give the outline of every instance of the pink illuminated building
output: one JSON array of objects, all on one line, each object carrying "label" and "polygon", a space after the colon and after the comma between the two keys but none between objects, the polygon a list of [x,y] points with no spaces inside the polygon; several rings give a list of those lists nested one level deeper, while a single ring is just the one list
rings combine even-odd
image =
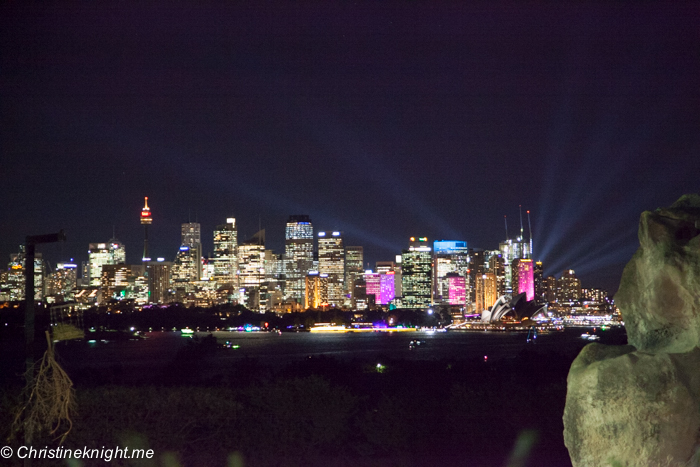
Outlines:
[{"label": "pink illuminated building", "polygon": [[534,266],[531,259],[520,259],[518,266],[518,293],[525,293],[527,302],[533,300],[535,296],[534,291]]},{"label": "pink illuminated building", "polygon": [[451,305],[465,305],[466,301],[466,282],[465,277],[455,273],[449,273],[446,275],[448,286],[448,303]]},{"label": "pink illuminated building", "polygon": [[366,271],[364,275],[366,286],[366,295],[375,295],[375,303],[379,305],[385,305],[390,303],[395,297],[395,273],[392,271],[384,274],[374,273],[370,271]]},{"label": "pink illuminated building", "polygon": [[391,271],[380,275],[380,294],[376,298],[376,303],[381,305],[385,305],[389,304],[395,297],[395,275],[394,271]]}]

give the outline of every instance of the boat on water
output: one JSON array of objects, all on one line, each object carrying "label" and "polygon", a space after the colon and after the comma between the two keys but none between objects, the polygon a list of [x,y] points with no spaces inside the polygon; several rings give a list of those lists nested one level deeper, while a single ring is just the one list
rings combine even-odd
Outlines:
[{"label": "boat on water", "polygon": [[409,349],[413,350],[418,348],[420,347],[424,347],[426,344],[426,342],[421,340],[411,340],[409,343]]},{"label": "boat on water", "polygon": [[580,336],[580,337],[585,340],[596,341],[600,339],[600,337],[594,334],[585,333]]}]

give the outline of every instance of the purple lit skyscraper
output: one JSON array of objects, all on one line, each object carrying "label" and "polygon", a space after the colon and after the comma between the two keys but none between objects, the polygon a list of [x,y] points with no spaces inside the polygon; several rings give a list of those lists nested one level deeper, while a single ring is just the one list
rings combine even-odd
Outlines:
[{"label": "purple lit skyscraper", "polygon": [[376,302],[377,304],[386,305],[390,303],[395,297],[395,275],[393,271],[380,275],[380,292]]}]

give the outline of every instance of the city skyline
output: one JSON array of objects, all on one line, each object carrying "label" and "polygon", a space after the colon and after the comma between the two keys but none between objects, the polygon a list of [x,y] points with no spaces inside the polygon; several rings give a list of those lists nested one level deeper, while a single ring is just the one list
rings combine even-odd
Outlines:
[{"label": "city skyline", "polygon": [[518,204],[531,211],[535,260],[543,260],[547,275],[573,268],[584,283],[616,291],[623,267],[637,247],[636,234],[640,212],[671,204],[684,193],[700,191],[700,133],[700,33],[696,27],[697,7],[681,4],[622,4],[609,5],[438,5],[418,4],[301,5],[194,7],[168,5],[67,7],[6,4],[0,7],[0,86],[4,94],[0,103],[3,188],[0,192],[0,255],[7,260],[26,236],[66,230],[66,244],[42,245],[41,251],[52,264],[86,252],[87,245],[116,237],[127,246],[128,262],[136,265],[143,249],[144,227],[135,220],[146,195],[154,218],[148,229],[149,256],[173,258],[183,222],[200,221],[205,254],[213,253],[211,231],[230,217],[236,217],[240,241],[265,227],[268,247],[283,253],[285,219],[296,212],[310,215],[316,231],[343,231],[345,245],[363,245],[366,262],[391,260],[412,235],[467,241],[470,247],[493,249],[506,237],[503,215],[507,215],[511,238],[519,228]]}]

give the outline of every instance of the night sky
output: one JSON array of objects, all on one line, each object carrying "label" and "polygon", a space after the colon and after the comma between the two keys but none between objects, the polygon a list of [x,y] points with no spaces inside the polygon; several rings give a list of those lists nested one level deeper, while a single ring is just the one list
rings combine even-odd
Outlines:
[{"label": "night sky", "polygon": [[201,222],[205,255],[212,251],[212,229],[230,216],[239,221],[239,241],[266,227],[267,247],[283,253],[284,224],[290,214],[310,214],[316,230],[343,230],[347,245],[364,245],[366,262],[394,259],[412,236],[466,240],[470,247],[495,249],[505,237],[504,214],[511,238],[519,232],[518,205],[532,212],[535,259],[544,261],[546,275],[574,268],[586,287],[604,287],[616,291],[622,268],[637,247],[636,230],[641,211],[668,205],[684,193],[700,191],[700,5],[668,3],[561,4],[392,2],[335,5],[253,2],[256,6],[232,6],[227,2],[174,7],[172,3],[84,2],[81,7],[12,1],[0,6],[0,263],[5,262],[27,235],[67,231],[67,243],[40,247],[49,261],[86,260],[88,244],[116,237],[126,244],[127,262],[139,263],[144,239],[138,216],[146,195],[154,218],[150,231],[151,256],[173,260],[180,243],[180,224],[189,220]]}]

